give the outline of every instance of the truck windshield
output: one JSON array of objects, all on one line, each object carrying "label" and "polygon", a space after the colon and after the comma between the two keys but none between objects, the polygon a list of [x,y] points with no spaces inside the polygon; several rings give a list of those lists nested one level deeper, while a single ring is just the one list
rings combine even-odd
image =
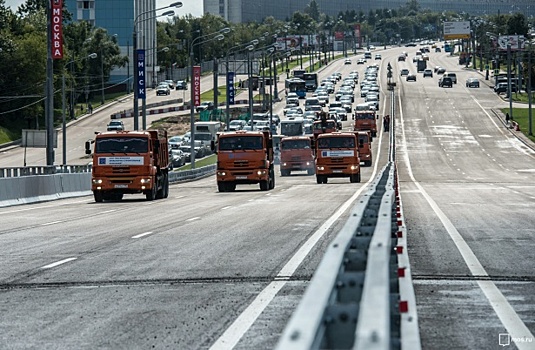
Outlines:
[{"label": "truck windshield", "polygon": [[[336,127],[335,122],[333,121],[327,121],[325,124],[325,128],[328,129],[335,129]],[[314,128],[315,130],[319,130],[323,129],[323,125],[320,121],[320,123],[315,122],[317,123],[314,123]]]},{"label": "truck windshield", "polygon": [[245,150],[259,150],[263,149],[263,144],[261,136],[235,136],[231,137],[221,137],[219,140],[219,151]]},{"label": "truck windshield", "polygon": [[357,113],[356,118],[359,119],[375,119],[375,115],[372,113]]},{"label": "truck windshield", "polygon": [[96,142],[95,153],[144,153],[148,152],[148,138],[133,137],[129,137],[115,138],[109,137],[107,138],[97,138]]},{"label": "truck windshield", "polygon": [[342,148],[354,148],[355,146],[355,138],[351,137],[329,137],[325,138],[319,138],[318,141],[318,147],[319,149]]},{"label": "truck windshield", "polygon": [[288,140],[281,142],[281,149],[283,150],[296,149],[305,149],[310,148],[310,140]]},{"label": "truck windshield", "polygon": [[303,131],[304,123],[301,121],[297,122],[283,122],[281,125],[281,134],[288,136],[296,136],[303,135]]}]

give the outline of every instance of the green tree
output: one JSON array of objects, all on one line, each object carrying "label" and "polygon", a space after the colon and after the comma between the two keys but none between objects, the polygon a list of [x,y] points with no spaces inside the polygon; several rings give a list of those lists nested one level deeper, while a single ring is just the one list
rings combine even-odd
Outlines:
[{"label": "green tree", "polygon": [[310,16],[314,21],[318,21],[320,17],[320,14],[317,2],[315,1],[317,0],[311,0],[304,12]]}]

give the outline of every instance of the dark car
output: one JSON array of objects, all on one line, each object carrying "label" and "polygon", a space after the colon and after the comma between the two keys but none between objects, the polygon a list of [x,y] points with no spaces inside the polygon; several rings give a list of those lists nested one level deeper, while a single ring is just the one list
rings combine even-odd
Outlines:
[{"label": "dark car", "polygon": [[438,86],[441,87],[453,87],[453,80],[449,77],[447,77],[443,76],[443,77],[439,79]]},{"label": "dark car", "polygon": [[214,105],[213,102],[209,101],[204,101],[203,103],[202,101],[200,105],[196,107],[196,110],[198,113],[204,111],[208,110],[212,110],[214,109]]},{"label": "dark car", "polygon": [[[499,94],[502,93],[507,93],[508,89],[508,83],[506,82],[500,82],[494,87],[494,91]],[[516,92],[517,90],[516,84],[515,83],[511,83],[511,88],[512,92]]]},{"label": "dark car", "polygon": [[412,74],[410,74],[406,76],[406,81],[416,81],[416,75]]},{"label": "dark car", "polygon": [[468,78],[466,81],[466,87],[473,88],[479,88],[480,86],[479,80],[476,78]]},{"label": "dark car", "polygon": [[425,69],[423,72],[423,77],[428,77],[426,76],[433,77],[433,71],[430,69]]},{"label": "dark car", "polygon": [[187,90],[187,83],[184,81],[177,81],[176,86],[176,90]]},{"label": "dark car", "polygon": [[168,84],[166,83],[161,83],[161,84],[157,86],[156,90],[156,94],[157,96],[164,95],[170,95],[170,89]]}]

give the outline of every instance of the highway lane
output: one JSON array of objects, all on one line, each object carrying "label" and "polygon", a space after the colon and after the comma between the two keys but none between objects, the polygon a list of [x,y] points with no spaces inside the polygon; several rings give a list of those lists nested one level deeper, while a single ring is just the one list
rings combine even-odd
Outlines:
[{"label": "highway lane", "polygon": [[147,203],[142,196],[126,196],[122,202],[94,203],[90,196],[0,209],[0,244],[3,248],[0,254],[0,326],[1,342],[13,350],[34,347],[59,349],[126,348],[226,348],[230,343],[244,349],[272,349],[276,343],[332,237],[341,227],[358,192],[386,161],[386,136],[381,132],[374,142],[374,155],[379,163],[373,167],[362,168],[362,184],[352,184],[346,179],[331,179],[327,185],[316,185],[315,177],[297,173],[281,178],[277,167],[276,189],[268,192],[258,191],[258,186],[238,186],[234,193],[218,193],[214,176],[171,186],[169,199]]},{"label": "highway lane", "polygon": [[[401,191],[409,237],[409,250],[415,287],[423,349],[463,348],[494,349],[503,348],[499,343],[499,334],[519,339],[518,343],[504,348],[534,349],[535,321],[532,316],[535,312],[534,233],[535,182],[533,177],[535,152],[516,139],[491,110],[509,106],[488,88],[479,74],[457,65],[455,58],[442,54],[431,53],[430,66],[441,65],[457,73],[458,83],[451,89],[438,87],[438,76],[423,79],[420,72],[416,83],[401,81],[399,104],[400,113],[397,117],[398,163]],[[482,82],[481,89],[467,89],[464,85],[465,78],[479,75]],[[412,73],[416,71],[411,52],[416,50],[404,48],[410,53],[407,62],[396,62],[396,68],[410,67]]]}]

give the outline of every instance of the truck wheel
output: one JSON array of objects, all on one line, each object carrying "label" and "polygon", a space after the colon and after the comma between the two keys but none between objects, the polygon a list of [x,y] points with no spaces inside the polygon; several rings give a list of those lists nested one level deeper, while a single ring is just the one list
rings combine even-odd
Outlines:
[{"label": "truck wheel", "polygon": [[327,176],[323,176],[323,183],[326,184],[328,183],[328,177]]},{"label": "truck wheel", "polygon": [[146,200],[152,201],[156,199],[157,195],[156,184],[154,184],[153,188],[148,192],[146,194]]},{"label": "truck wheel", "polygon": [[372,160],[367,160],[369,161],[365,161],[365,166],[369,166],[368,167],[372,166]]},{"label": "truck wheel", "polygon": [[226,186],[225,182],[219,181],[217,183],[218,188],[218,192],[226,192]]},{"label": "truck wheel", "polygon": [[316,178],[317,184],[321,184],[322,182],[321,176],[319,175],[317,175]]},{"label": "truck wheel", "polygon": [[232,182],[230,182],[226,184],[226,190],[231,192],[235,191],[236,187],[236,183]]},{"label": "truck wheel", "polygon": [[101,203],[102,201],[103,203],[103,196],[102,192],[96,191],[92,192],[94,193],[94,198],[95,202]]},{"label": "truck wheel", "polygon": [[273,168],[271,168],[269,174],[270,174],[269,183],[269,188],[270,190],[275,188],[275,174]]},{"label": "truck wheel", "polygon": [[169,179],[168,174],[165,174],[164,183],[164,191],[163,198],[168,198],[169,194]]},{"label": "truck wheel", "polygon": [[356,182],[359,183],[361,182],[361,174],[360,171],[357,175],[357,178]]},{"label": "truck wheel", "polygon": [[260,190],[265,191],[267,191],[269,188],[269,180],[263,180],[261,181],[260,182]]}]

